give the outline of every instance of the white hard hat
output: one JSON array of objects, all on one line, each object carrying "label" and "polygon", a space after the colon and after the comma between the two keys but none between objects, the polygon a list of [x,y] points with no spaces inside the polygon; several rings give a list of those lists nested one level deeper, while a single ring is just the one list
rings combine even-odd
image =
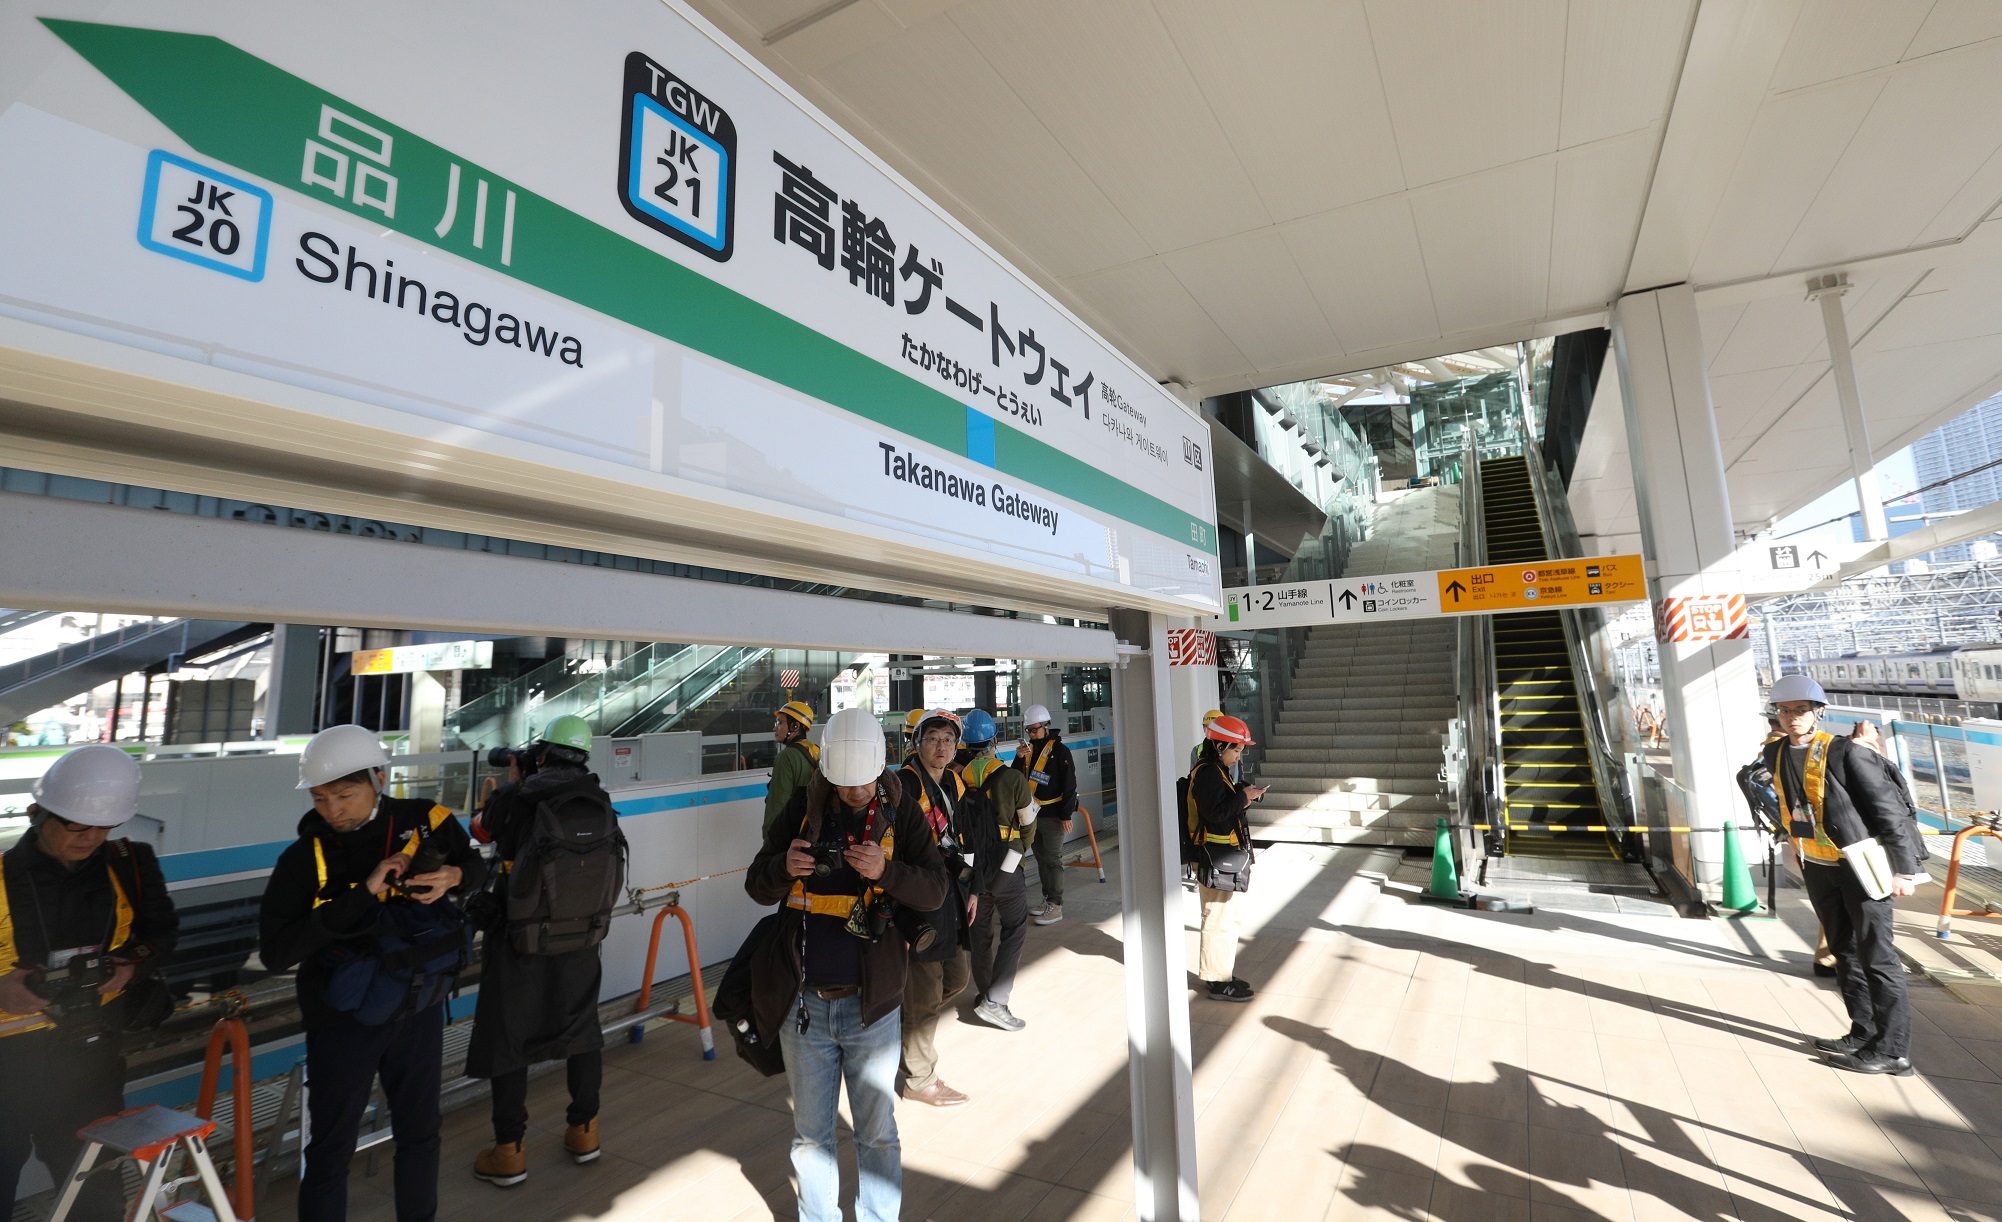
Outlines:
[{"label": "white hard hat", "polygon": [[827,723],[822,742],[819,766],[824,777],[835,786],[860,786],[874,782],[883,772],[886,760],[886,743],[881,726],[867,709],[856,707],[836,712]]},{"label": "white hard hat", "polygon": [[1050,723],[1051,715],[1047,707],[1041,704],[1032,704],[1027,707],[1024,713],[1024,726]]},{"label": "white hard hat", "polygon": [[140,775],[140,766],[127,752],[106,743],[75,747],[60,757],[38,780],[31,791],[34,803],[46,811],[71,822],[96,827],[114,827],[127,821],[137,813]]},{"label": "white hard hat", "polygon": [[329,783],[358,772],[388,768],[390,761],[389,754],[382,745],[376,732],[357,725],[330,726],[316,734],[308,743],[300,757],[300,781],[296,788],[302,790]]},{"label": "white hard hat", "polygon": [[1771,686],[1768,697],[1769,702],[1775,705],[1793,702],[1807,701],[1822,705],[1828,703],[1826,694],[1818,682],[1804,674],[1794,673],[1781,676]]}]

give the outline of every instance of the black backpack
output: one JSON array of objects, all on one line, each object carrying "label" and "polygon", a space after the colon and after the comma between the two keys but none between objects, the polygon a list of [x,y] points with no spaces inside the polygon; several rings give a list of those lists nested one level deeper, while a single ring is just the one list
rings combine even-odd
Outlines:
[{"label": "black backpack", "polygon": [[767,1044],[757,1030],[753,1005],[754,960],[776,946],[783,908],[762,918],[754,927],[730,962],[719,985],[711,1009],[712,1017],[729,1032],[739,1056],[766,1078],[785,1072],[783,1053],[776,1036]]},{"label": "black backpack", "polygon": [[505,914],[510,944],[516,952],[532,955],[554,955],[592,948],[604,940],[624,888],[628,849],[611,800],[594,776],[587,775],[548,791],[524,792],[521,799],[537,801],[534,818],[508,870],[505,888]]}]

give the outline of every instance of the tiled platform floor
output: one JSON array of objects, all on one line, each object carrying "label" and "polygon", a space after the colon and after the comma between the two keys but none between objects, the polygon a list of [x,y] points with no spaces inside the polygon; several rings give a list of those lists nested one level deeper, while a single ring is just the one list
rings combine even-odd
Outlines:
[{"label": "tiled platform floor", "polygon": [[[1706,922],[1620,914],[1548,912],[1522,917],[1439,909],[1384,881],[1396,862],[1389,853],[1290,847],[1264,853],[1242,918],[1247,945],[1238,971],[1262,989],[1253,1005],[1192,1001],[1203,1217],[1213,1219],[1745,1219],[2002,1219],[2002,1014],[1914,977],[1920,1078],[1860,1078],[1821,1067],[1802,1036],[1842,1030],[1834,993],[1809,976],[1798,908],[1781,921]],[[941,1036],[946,1078],[975,1097],[956,1111],[901,1106],[909,1220],[1121,1219],[1132,1212],[1118,887],[1072,870],[1066,923],[1034,932],[1016,1008],[1032,1025],[1020,1036],[950,1021]],[[580,1169],[560,1160],[561,1075],[536,1080],[529,1182],[506,1192],[472,1180],[469,1161],[488,1139],[482,1106],[448,1117],[442,1211],[449,1218],[713,1220],[791,1217],[785,1082],[757,1078],[732,1058],[701,1062],[691,1030],[676,1025],[609,1054],[603,1161]],[[386,1153],[373,1176],[355,1171],[352,1218],[390,1219]],[[275,1183],[259,1217],[288,1222],[293,1184]]]}]

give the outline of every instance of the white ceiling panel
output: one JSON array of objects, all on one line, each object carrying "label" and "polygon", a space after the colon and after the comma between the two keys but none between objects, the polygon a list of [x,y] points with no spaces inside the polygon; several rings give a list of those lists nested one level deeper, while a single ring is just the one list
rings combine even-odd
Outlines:
[{"label": "white ceiling panel", "polygon": [[[1160,260],[1150,260],[1098,272],[1067,282],[1088,319],[1164,380],[1172,378],[1191,385],[1250,372],[1252,365]],[[1136,334],[1125,334],[1129,319]]]},{"label": "white ceiling panel", "polygon": [[[1962,189],[2002,143],[2002,41],[1938,55],[1893,73],[1779,259],[1782,266],[1809,266],[1835,261],[1873,241],[1883,250],[1906,248]],[[1956,116],[1951,124],[1939,122],[1944,115]]]},{"label": "white ceiling panel", "polygon": [[1400,195],[1364,203],[1284,227],[1282,234],[1345,351],[1356,352],[1387,348],[1441,333],[1407,197]]},{"label": "white ceiling panel", "polygon": [[[1211,0],[1157,0],[1160,15],[1274,220],[1289,220],[1404,189],[1387,107],[1373,56],[1348,54],[1331,63],[1331,49],[1368,46],[1369,28],[1360,0],[1264,0],[1256,6],[1223,5]],[[1274,115],[1286,115],[1286,123],[1273,123]]]},{"label": "white ceiling panel", "polygon": [[1275,230],[1265,229],[1163,256],[1162,262],[1255,368],[1276,369],[1329,351],[1339,344],[1284,241]]},{"label": "white ceiling panel", "polygon": [[1680,64],[1693,5],[1691,0],[1581,0],[1567,7],[1559,147],[1569,148],[1649,127],[1664,118]]},{"label": "white ceiling panel", "polygon": [[1545,314],[1557,161],[1554,157],[1514,164],[1411,193],[1410,202],[1441,327],[1448,332],[1471,331],[1490,319],[1535,319]]},{"label": "white ceiling panel", "polygon": [[[1044,234],[1027,255],[1046,276],[1062,279],[1145,257],[1151,249],[1106,196],[950,21],[938,18],[826,68],[821,76],[855,112],[871,115],[879,131],[901,155],[896,160],[916,163],[924,178],[950,192],[964,220],[976,216],[1001,235]],[[1048,226],[1052,214],[1071,219],[1071,224]],[[907,104],[913,95],[928,99],[922,107]],[[1037,184],[1034,192],[1019,189],[1025,181]]]},{"label": "white ceiling panel", "polygon": [[1271,222],[1268,212],[1156,12],[1146,0],[988,0],[955,8],[944,18],[954,22],[1157,252],[1179,249]]},{"label": "white ceiling panel", "polygon": [[1617,296],[1633,244],[1658,142],[1658,132],[1651,128],[1564,150],[1557,158],[1548,295],[1550,313],[1572,312],[1603,303]]},{"label": "white ceiling panel", "polygon": [[[1405,179],[1412,188],[1478,172],[1556,151],[1563,81],[1565,4],[1562,0],[1525,0],[1496,5],[1475,0],[1415,3],[1404,0],[1371,0],[1366,4],[1376,62],[1382,73]],[[1341,71],[1339,58],[1328,69]]]},{"label": "white ceiling panel", "polygon": [[1760,109],[1698,254],[1693,271],[1700,283],[1716,283],[1769,274],[1885,85],[1884,79],[1872,76],[1775,99]]},{"label": "white ceiling panel", "polygon": [[1919,32],[1933,6],[1933,0],[1813,0],[1802,13],[1769,87],[1780,93],[1860,73],[1898,62]]},{"label": "white ceiling panel", "polygon": [[1991,0],[1936,0],[1923,24],[1904,54],[1907,60],[2002,36],[2002,6]]}]

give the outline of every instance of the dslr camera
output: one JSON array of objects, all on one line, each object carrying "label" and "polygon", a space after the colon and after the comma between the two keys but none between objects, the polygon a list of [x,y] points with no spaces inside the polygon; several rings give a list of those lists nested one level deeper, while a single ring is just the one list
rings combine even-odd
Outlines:
[{"label": "dslr camera", "polygon": [[487,752],[486,761],[490,768],[505,770],[513,764],[524,778],[536,772],[536,753],[532,747],[510,747],[502,746],[492,748]]},{"label": "dslr camera", "polygon": [[109,954],[78,954],[59,967],[45,968],[32,987],[36,994],[49,1000],[42,1012],[55,1023],[60,1036],[76,1043],[92,1043],[106,1035],[110,1028],[98,989],[115,975],[118,966]]},{"label": "dslr camera", "polygon": [[847,867],[844,846],[836,844],[817,844],[805,851],[814,861],[813,873],[814,877],[825,877]]},{"label": "dslr camera", "polygon": [[421,836],[418,847],[406,869],[388,882],[388,889],[395,894],[409,897],[409,880],[415,876],[437,872],[445,863],[444,850],[435,844],[431,836],[427,833]]}]

